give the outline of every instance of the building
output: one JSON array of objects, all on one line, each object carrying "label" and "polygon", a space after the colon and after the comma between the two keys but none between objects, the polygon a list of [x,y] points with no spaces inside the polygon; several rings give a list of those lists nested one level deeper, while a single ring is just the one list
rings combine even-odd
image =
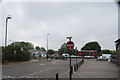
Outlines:
[{"label": "building", "polygon": [[30,49],[31,50],[27,50],[31,53],[31,56],[40,57],[38,56],[45,57],[46,57],[46,52],[42,51],[42,50]]},{"label": "building", "polygon": [[118,67],[118,76],[119,80],[120,80],[120,39],[119,39],[115,41],[116,51],[117,51],[117,55]]},{"label": "building", "polygon": [[119,39],[115,41],[116,51],[117,51],[117,55],[118,67],[120,67],[120,39]]}]

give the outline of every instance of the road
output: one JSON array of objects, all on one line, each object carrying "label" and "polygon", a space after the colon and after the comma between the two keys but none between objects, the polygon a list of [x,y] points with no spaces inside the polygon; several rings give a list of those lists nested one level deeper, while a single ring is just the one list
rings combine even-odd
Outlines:
[{"label": "road", "polygon": [[[37,61],[33,62],[23,63],[17,64],[5,65],[2,67],[2,71],[3,77],[9,77],[22,78],[27,77],[38,78],[36,77],[43,78],[55,78],[57,72],[59,75],[59,77],[62,77],[63,75],[68,73],[69,71],[69,60],[47,60],[49,61],[45,60],[41,60],[43,61]],[[76,63],[75,60],[72,60],[72,64]]]},{"label": "road", "polygon": [[[42,61],[28,62],[17,64],[5,65],[4,64],[2,68],[3,72],[3,77],[7,77],[24,78],[26,77],[31,78],[54,78],[56,77],[56,73],[60,74],[59,75],[59,78],[69,78],[69,60],[41,60]],[[75,72],[74,71],[73,78],[117,78],[118,76],[118,70],[117,66],[116,66],[113,64],[106,61],[97,61],[93,59],[86,59],[82,66]],[[73,60],[72,61],[72,65],[76,63],[75,59]],[[79,61],[82,59],[77,60]]]}]

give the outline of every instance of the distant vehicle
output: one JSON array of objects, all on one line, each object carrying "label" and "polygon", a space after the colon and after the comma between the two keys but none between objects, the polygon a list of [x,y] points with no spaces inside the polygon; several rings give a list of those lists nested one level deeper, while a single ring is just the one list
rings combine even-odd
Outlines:
[{"label": "distant vehicle", "polygon": [[105,56],[109,59],[111,56],[111,54],[102,54],[102,56]]},{"label": "distant vehicle", "polygon": [[[82,51],[78,51],[78,56],[84,56],[85,57],[86,55],[86,59],[87,58],[93,58],[94,56],[95,59],[98,53],[96,50],[80,50]],[[93,57],[92,57],[92,56],[93,56]]]},{"label": "distant vehicle", "polygon": [[96,57],[92,56],[84,56],[84,58],[89,59],[94,59]]},{"label": "distant vehicle", "polygon": [[111,55],[111,59],[116,59],[118,57],[115,55]]},{"label": "distant vehicle", "polygon": [[63,59],[64,61],[65,57],[61,55],[57,55],[52,58],[57,59]]},{"label": "distant vehicle", "polygon": [[63,52],[62,56],[66,57],[70,55],[68,53],[64,53]]},{"label": "distant vehicle", "polygon": [[101,56],[97,58],[97,60],[106,61],[109,59],[105,56]]}]

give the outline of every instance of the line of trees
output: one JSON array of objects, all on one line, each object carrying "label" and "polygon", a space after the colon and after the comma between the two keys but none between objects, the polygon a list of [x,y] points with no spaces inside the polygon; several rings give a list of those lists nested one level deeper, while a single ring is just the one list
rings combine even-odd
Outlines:
[{"label": "line of trees", "polygon": [[[116,51],[114,50],[101,50],[101,46],[100,45],[97,41],[92,41],[94,42],[89,42],[84,45],[81,49],[82,50],[96,50],[98,52],[98,56],[101,56],[103,54],[109,54],[116,55]],[[74,53],[75,55],[75,52],[78,52],[74,49],[73,49],[69,52],[67,51],[69,51],[66,47],[66,43],[63,43],[60,48],[59,50],[59,54],[62,55],[64,53]]]},{"label": "line of trees", "polygon": [[67,50],[66,43],[63,43],[58,51],[60,56],[61,55],[64,53],[69,53],[75,55],[77,55],[78,50],[74,49],[69,50],[68,48]]}]

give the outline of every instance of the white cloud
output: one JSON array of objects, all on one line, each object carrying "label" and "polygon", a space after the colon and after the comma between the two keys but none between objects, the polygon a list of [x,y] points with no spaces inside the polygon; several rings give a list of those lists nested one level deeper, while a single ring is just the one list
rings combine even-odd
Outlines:
[{"label": "white cloud", "polygon": [[1,0],[4,2],[114,2],[118,0],[116,0]]},{"label": "white cloud", "polygon": [[98,41],[102,47],[103,48],[115,49],[114,48],[114,40],[118,39],[117,38],[117,31],[118,25],[117,27],[118,18],[117,20],[118,15],[117,6],[115,3],[109,3],[111,2],[105,3],[96,3],[92,2],[88,3],[85,2],[81,3],[42,3],[34,2],[28,3],[30,2],[25,3],[21,3],[19,2],[17,3],[3,3],[3,13],[4,13],[2,18],[4,26],[5,26],[5,24],[4,20],[7,15],[10,14],[12,15],[12,19],[8,22],[8,33],[9,31],[8,39],[9,41],[9,39],[14,41],[19,40],[29,41],[36,45],[40,45],[41,46],[46,47],[46,38],[48,33],[50,34],[49,39],[49,48],[51,48],[57,50],[62,44],[63,43],[67,41],[66,37],[68,36],[72,36],[76,46],[80,49],[86,43],[90,41]]}]

